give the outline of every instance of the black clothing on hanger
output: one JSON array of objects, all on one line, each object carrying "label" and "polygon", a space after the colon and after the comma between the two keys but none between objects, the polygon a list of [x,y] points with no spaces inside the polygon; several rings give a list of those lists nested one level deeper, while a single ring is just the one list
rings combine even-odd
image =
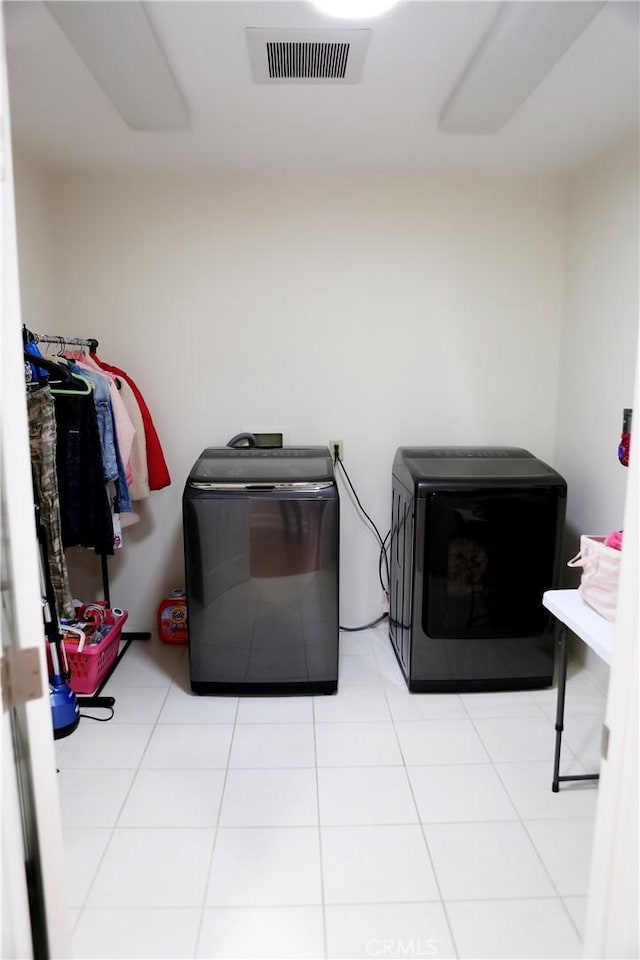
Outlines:
[{"label": "black clothing on hanger", "polygon": [[102,456],[95,407],[91,395],[58,394],[54,396],[57,428],[57,466],[63,543],[65,547],[77,545],[94,548],[97,553],[113,555],[114,551],[114,537],[112,516],[103,476]]}]

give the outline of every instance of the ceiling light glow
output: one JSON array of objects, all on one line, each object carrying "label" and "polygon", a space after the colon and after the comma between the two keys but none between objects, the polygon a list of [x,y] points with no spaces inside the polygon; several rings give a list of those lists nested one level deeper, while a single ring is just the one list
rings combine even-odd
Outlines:
[{"label": "ceiling light glow", "polygon": [[314,6],[320,12],[333,17],[344,19],[361,19],[375,17],[387,12],[397,5],[398,0],[312,0]]}]

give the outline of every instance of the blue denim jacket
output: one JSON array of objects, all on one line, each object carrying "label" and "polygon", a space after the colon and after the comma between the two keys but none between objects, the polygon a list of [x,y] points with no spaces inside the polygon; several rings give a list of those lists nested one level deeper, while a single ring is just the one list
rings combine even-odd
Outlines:
[{"label": "blue denim jacket", "polygon": [[132,508],[125,472],[120,453],[115,427],[108,382],[105,377],[94,371],[80,366],[72,361],[67,361],[70,370],[74,373],[87,378],[94,384],[93,396],[98,423],[105,481],[115,481],[117,498],[118,502],[115,507],[116,512],[131,512]]}]

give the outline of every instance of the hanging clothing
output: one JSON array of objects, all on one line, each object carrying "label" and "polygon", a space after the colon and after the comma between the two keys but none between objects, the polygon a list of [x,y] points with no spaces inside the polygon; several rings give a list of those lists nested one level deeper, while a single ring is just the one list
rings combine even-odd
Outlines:
[{"label": "hanging clothing", "polygon": [[118,513],[131,512],[131,501],[123,461],[120,453],[114,420],[109,381],[104,375],[82,363],[68,359],[69,370],[86,377],[95,385],[93,393],[100,439],[105,481],[115,481],[117,502],[113,510]]},{"label": "hanging clothing", "polygon": [[[147,407],[135,383],[122,371],[102,365],[95,356],[74,352],[66,355],[73,361],[59,378],[55,358],[42,356],[36,343],[37,337],[23,327],[23,344],[28,354],[25,358],[25,380],[32,385],[52,374],[51,387],[45,384],[37,390],[32,388],[28,398],[31,449],[35,491],[41,503],[42,540],[51,575],[57,619],[72,619],[75,615],[68,579],[64,547],[75,545],[91,548],[103,555],[112,555],[116,546],[121,546],[121,527],[140,519],[131,509],[129,482],[138,500],[148,496],[150,489],[160,489],[171,482],[157,434]],[[63,344],[65,338],[44,336],[41,341]],[[86,382],[77,386],[70,373]],[[88,346],[91,342],[77,339],[77,346]]]},{"label": "hanging clothing", "polygon": [[146,443],[143,418],[138,404],[132,389],[128,382],[122,377],[118,379],[120,384],[120,395],[134,426],[135,431],[131,451],[130,463],[132,478],[129,489],[131,501],[137,501],[148,498],[150,492],[148,472]]},{"label": "hanging clothing", "polygon": [[[25,368],[28,362],[29,369],[25,371],[25,376],[27,383],[31,383],[46,382],[47,376],[47,372],[44,368],[40,367],[34,362],[29,362],[25,361]],[[24,350],[35,358],[42,357],[42,354],[34,341],[27,341],[24,345]]]},{"label": "hanging clothing", "polygon": [[54,593],[57,618],[73,620],[76,616],[72,600],[63,545],[56,463],[57,434],[53,399],[49,388],[45,386],[27,394],[30,450],[33,472],[34,490],[40,509],[40,518],[45,534],[45,545]]},{"label": "hanging clothing", "polygon": [[123,514],[131,512],[132,508],[125,468],[121,457],[119,444],[116,442],[115,446],[116,460],[118,471],[118,475],[115,484],[115,498],[113,508],[115,513]]},{"label": "hanging clothing", "polygon": [[104,481],[101,449],[95,408],[92,395],[64,394],[55,394],[54,399],[58,441],[56,458],[60,499],[60,509],[63,546],[79,545],[94,548],[97,553],[111,555],[114,551],[114,534],[111,510]]},{"label": "hanging clothing", "polygon": [[100,368],[122,379],[130,385],[140,409],[143,419],[146,444],[149,484],[150,490],[159,490],[171,485],[171,480],[158,435],[149,410],[143,396],[135,382],[126,372],[119,368],[103,362],[92,352],[91,357]]},{"label": "hanging clothing", "polygon": [[118,444],[126,473],[127,483],[131,482],[130,464],[131,448],[135,431],[133,424],[122,399],[113,375],[107,370],[96,363],[91,354],[76,353],[73,357],[80,366],[91,369],[105,376],[108,382],[111,399]]},{"label": "hanging clothing", "polygon": [[115,447],[115,430],[108,382],[106,378],[72,360],[68,360],[68,366],[71,372],[84,376],[92,382],[94,386],[93,396],[96,413],[101,446],[105,482],[116,480],[118,476],[118,470]]}]

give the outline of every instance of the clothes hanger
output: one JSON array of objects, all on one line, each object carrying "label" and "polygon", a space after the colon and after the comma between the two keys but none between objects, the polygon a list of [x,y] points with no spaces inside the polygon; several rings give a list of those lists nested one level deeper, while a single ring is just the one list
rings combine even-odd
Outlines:
[{"label": "clothes hanger", "polygon": [[70,374],[73,385],[73,388],[63,387],[64,386],[54,387],[50,384],[51,392],[56,395],[76,395],[81,396],[91,394],[93,390],[93,383],[87,378],[78,374],[72,373]]},{"label": "clothes hanger", "polygon": [[63,364],[44,357],[35,358],[25,349],[24,358],[30,362],[36,361],[38,367],[45,369],[53,378],[49,377],[49,386],[52,393],[63,395],[85,395],[91,393],[93,386],[88,379],[72,373]]},{"label": "clothes hanger", "polygon": [[82,374],[69,370],[69,364],[76,361],[60,353],[55,361],[58,366],[65,369],[71,376],[76,383],[83,383],[89,388],[86,390],[77,390],[71,391],[59,389],[53,390],[54,393],[66,393],[70,392],[77,393],[81,395],[92,392],[95,386],[92,380],[88,377]]},{"label": "clothes hanger", "polygon": [[78,640],[78,646],[76,652],[81,653],[84,647],[87,638],[85,630],[79,627],[65,623],[60,625],[60,630],[63,635],[70,636],[73,638]]}]

